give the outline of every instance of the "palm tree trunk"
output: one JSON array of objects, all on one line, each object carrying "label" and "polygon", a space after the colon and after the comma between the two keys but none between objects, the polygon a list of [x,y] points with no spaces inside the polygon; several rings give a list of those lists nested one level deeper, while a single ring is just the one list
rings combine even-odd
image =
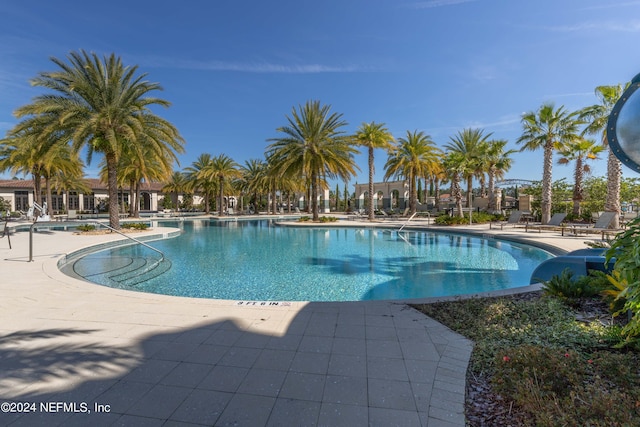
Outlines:
[{"label": "palm tree trunk", "polygon": [[319,221],[318,204],[318,200],[317,177],[315,170],[311,174],[311,198],[312,220],[315,222]]},{"label": "palm tree trunk", "polygon": [[435,176],[433,180],[434,186],[434,199],[435,197],[434,204],[434,208],[437,213],[440,209],[440,180],[436,177]]},{"label": "palm tree trunk", "polygon": [[372,146],[369,146],[368,153],[369,178],[369,192],[368,197],[369,201],[368,214],[368,219],[373,222],[374,219],[373,199],[374,183],[373,184],[374,177],[374,150]]},{"label": "palm tree trunk", "polygon": [[553,143],[547,142],[544,147],[544,161],[542,183],[542,199],[541,203],[542,217],[542,224],[546,224],[550,221],[551,213],[552,185]]},{"label": "palm tree trunk", "polygon": [[224,182],[222,178],[219,178],[219,188],[220,186],[219,195],[219,216],[222,216],[224,212]]},{"label": "palm tree trunk", "polygon": [[50,215],[52,211],[53,207],[53,202],[52,191],[49,177],[45,177],[45,184],[47,195],[47,201],[48,201],[47,205],[48,205],[46,213]]},{"label": "palm tree trunk", "polygon": [[472,192],[473,178],[474,177],[470,176],[467,179],[467,207],[470,211],[472,208],[473,193]]},{"label": "palm tree trunk", "polygon": [[131,217],[135,217],[135,202],[134,191],[135,182],[134,180],[130,180],[129,195],[129,202],[130,200],[129,207],[129,216]]},{"label": "palm tree trunk", "polygon": [[410,188],[410,202],[409,200],[410,215],[413,215],[417,210],[417,206],[416,202],[417,196],[416,181],[416,177],[412,175],[409,182]]},{"label": "palm tree trunk", "polygon": [[120,229],[118,210],[118,196],[117,173],[117,161],[115,153],[110,152],[105,154],[105,160],[107,164],[107,182],[109,198],[109,226],[115,229]]},{"label": "palm tree trunk", "polygon": [[616,212],[617,214],[611,224],[611,228],[619,228],[619,216],[621,212],[620,199],[620,184],[622,172],[620,162],[614,154],[610,146],[607,165],[607,192],[605,204],[605,212]]},{"label": "palm tree trunk", "polygon": [[578,156],[576,160],[574,175],[573,205],[573,215],[577,217],[581,216],[581,202],[583,198],[583,188],[582,184],[584,172],[583,159],[582,157]]},{"label": "palm tree trunk", "polygon": [[453,197],[454,195],[455,202],[456,204],[457,216],[463,218],[462,203],[462,194],[460,186],[460,177],[459,173],[455,173],[452,178],[451,191]]},{"label": "palm tree trunk", "polygon": [[[134,217],[139,219],[140,215],[140,196],[141,192],[140,185],[140,181],[137,181],[135,185],[135,202]],[[176,206],[177,208],[177,204],[176,202]]]},{"label": "palm tree trunk", "polygon": [[495,179],[496,167],[492,165],[488,172],[488,194],[489,198],[488,203],[488,209],[490,213],[497,211],[497,204],[495,192]]}]

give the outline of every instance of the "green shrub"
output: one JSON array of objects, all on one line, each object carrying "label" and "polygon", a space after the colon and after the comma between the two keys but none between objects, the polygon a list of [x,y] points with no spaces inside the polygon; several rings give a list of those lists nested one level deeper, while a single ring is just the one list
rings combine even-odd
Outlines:
[{"label": "green shrub", "polygon": [[141,223],[123,223],[121,226],[122,228],[127,229],[141,230],[145,230],[148,228],[148,224],[140,222]]},{"label": "green shrub", "polygon": [[[467,212],[462,218],[456,215],[450,216],[447,214],[441,215],[435,218],[435,224],[440,225],[469,225],[469,216]],[[496,216],[485,212],[474,212],[472,215],[472,223],[480,224],[487,223],[491,221],[496,220]]]},{"label": "green shrub", "polygon": [[575,279],[573,273],[570,269],[566,269],[559,275],[555,275],[548,281],[544,282],[542,289],[545,294],[557,297],[567,303],[572,304],[578,299],[583,298],[593,297],[600,294],[610,286],[607,276],[600,272],[592,272],[587,276],[580,276]]},{"label": "green shrub", "polygon": [[504,400],[506,409],[513,405],[514,412],[525,412],[527,416],[512,425],[535,426],[623,426],[640,425],[640,378],[638,371],[640,356],[637,352],[616,350],[612,348],[621,338],[621,328],[617,326],[606,326],[597,321],[589,323],[576,320],[575,313],[556,298],[548,297],[541,298],[534,293],[512,297],[470,299],[420,305],[416,308],[475,342],[468,375],[475,378],[489,378],[491,385],[490,395]]},{"label": "green shrub", "polygon": [[302,216],[297,220],[300,222],[307,222],[311,220],[311,217],[307,216]]},{"label": "green shrub", "polygon": [[626,344],[637,346],[640,342],[640,318],[638,317],[640,310],[640,218],[635,218],[628,226],[627,230],[617,236],[606,253],[607,262],[615,257],[615,262],[613,270],[612,277],[618,284],[620,291],[617,298],[625,298],[624,310],[629,311],[632,315],[630,320],[623,329],[626,339]]},{"label": "green shrub", "polygon": [[91,224],[81,224],[76,227],[77,229],[78,230],[82,232],[94,231],[96,228],[96,226]]},{"label": "green shrub", "polygon": [[638,376],[628,364],[636,362],[633,357],[615,353],[599,352],[587,355],[571,350],[562,351],[542,346],[525,345],[506,349],[503,353],[497,355],[496,370],[492,380],[495,390],[503,396],[511,399],[532,416],[534,426],[579,425],[597,426],[634,425],[640,415],[636,399],[638,398]]},{"label": "green shrub", "polygon": [[319,218],[320,222],[326,223],[327,222],[335,222],[338,220],[337,218],[332,216],[328,217],[327,216],[323,216]]}]

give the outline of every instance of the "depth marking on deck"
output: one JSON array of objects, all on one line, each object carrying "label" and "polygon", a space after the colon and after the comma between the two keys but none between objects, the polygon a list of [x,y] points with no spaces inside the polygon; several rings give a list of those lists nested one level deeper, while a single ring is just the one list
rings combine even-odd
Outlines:
[{"label": "depth marking on deck", "polygon": [[277,306],[290,307],[291,303],[289,302],[275,301],[236,301],[235,304],[237,306],[248,306],[246,307],[252,306],[250,307],[259,306],[265,306],[272,307]]}]

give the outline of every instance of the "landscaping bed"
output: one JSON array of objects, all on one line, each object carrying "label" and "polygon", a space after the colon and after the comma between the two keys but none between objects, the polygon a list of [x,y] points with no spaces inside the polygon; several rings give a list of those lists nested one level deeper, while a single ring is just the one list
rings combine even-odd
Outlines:
[{"label": "landscaping bed", "polygon": [[617,348],[623,341],[621,333],[624,316],[613,318],[606,303],[600,297],[572,299],[569,305],[566,300],[537,292],[497,298],[467,299],[414,306],[419,310],[475,342],[474,348],[467,374],[466,411],[467,424],[471,426],[625,426],[640,425],[640,353],[635,345]]}]

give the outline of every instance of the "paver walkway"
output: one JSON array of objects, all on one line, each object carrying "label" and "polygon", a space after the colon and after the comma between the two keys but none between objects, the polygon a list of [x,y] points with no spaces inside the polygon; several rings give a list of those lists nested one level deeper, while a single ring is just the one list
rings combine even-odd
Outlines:
[{"label": "paver walkway", "polygon": [[13,249],[9,250],[6,240],[0,240],[0,401],[2,405],[0,425],[91,426],[111,425],[162,426],[180,425],[299,426],[464,426],[465,374],[472,346],[468,340],[403,304],[390,302],[248,304],[244,302],[183,298],[123,291],[85,283],[61,274],[55,265],[60,256],[78,248],[118,236],[76,236],[61,232],[41,232],[34,235],[34,262],[28,263],[28,232],[19,232],[11,236]]}]

